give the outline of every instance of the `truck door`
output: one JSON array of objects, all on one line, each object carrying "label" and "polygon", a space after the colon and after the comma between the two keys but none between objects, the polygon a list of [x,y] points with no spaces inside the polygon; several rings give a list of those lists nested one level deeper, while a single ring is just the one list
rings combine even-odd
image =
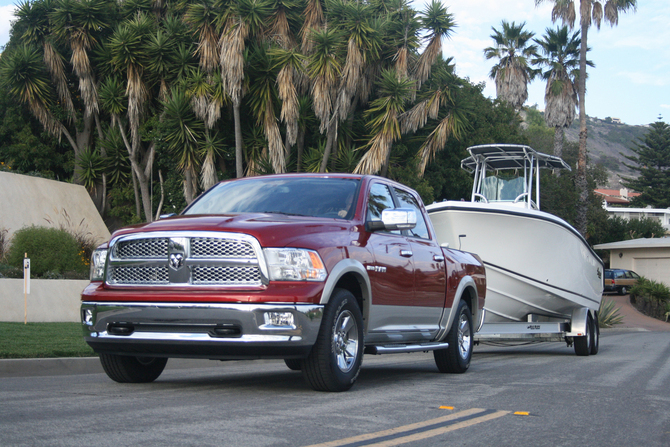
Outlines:
[{"label": "truck door", "polygon": [[415,228],[407,231],[407,239],[410,244],[414,269],[414,283],[415,293],[412,305],[427,308],[432,308],[435,312],[426,312],[427,318],[432,322],[435,317],[435,325],[440,317],[445,304],[446,282],[445,262],[441,248],[430,233],[425,218],[425,213],[421,208],[418,201],[405,189],[393,188],[400,207],[414,209],[417,216],[417,224]]}]

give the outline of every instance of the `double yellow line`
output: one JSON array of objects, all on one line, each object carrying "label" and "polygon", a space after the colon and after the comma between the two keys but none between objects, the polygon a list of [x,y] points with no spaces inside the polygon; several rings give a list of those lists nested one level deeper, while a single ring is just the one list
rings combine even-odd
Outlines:
[{"label": "double yellow line", "polygon": [[355,446],[370,446],[383,447],[400,445],[429,438],[498,418],[510,413],[509,411],[498,411],[475,408],[462,411],[438,418],[381,431],[314,445],[308,447],[337,447],[350,445]]}]

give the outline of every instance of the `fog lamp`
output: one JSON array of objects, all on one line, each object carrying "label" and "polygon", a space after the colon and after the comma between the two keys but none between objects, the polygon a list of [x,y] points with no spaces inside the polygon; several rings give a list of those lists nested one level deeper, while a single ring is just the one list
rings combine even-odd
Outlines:
[{"label": "fog lamp", "polygon": [[295,329],[295,322],[293,313],[289,312],[264,312],[265,328],[272,328]]},{"label": "fog lamp", "polygon": [[88,309],[82,309],[82,320],[83,324],[90,326],[94,325],[93,310],[91,309],[86,308]]}]

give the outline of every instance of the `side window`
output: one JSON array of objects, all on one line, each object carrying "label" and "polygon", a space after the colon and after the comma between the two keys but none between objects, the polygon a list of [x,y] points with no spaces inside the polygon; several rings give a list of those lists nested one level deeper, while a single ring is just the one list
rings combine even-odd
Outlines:
[{"label": "side window", "polygon": [[[369,196],[367,216],[367,221],[381,221],[382,211],[388,208],[395,208],[392,196],[388,186],[380,183],[374,183],[371,187]],[[393,234],[400,234],[400,231],[392,231]]]},{"label": "side window", "polygon": [[395,193],[400,203],[400,207],[405,208],[410,208],[415,210],[417,219],[417,224],[415,228],[409,230],[410,236],[426,239],[429,239],[429,235],[426,223],[423,217],[423,214],[417,202],[409,192],[396,188],[394,188]]}]

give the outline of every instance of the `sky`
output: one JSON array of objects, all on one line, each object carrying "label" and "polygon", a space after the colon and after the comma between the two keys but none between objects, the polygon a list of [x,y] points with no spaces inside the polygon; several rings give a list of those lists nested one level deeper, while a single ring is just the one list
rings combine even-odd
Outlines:
[{"label": "sky", "polygon": [[[645,125],[657,121],[660,115],[663,121],[670,122],[670,0],[639,0],[637,10],[619,15],[619,25],[613,28],[603,22],[600,31],[594,25],[589,29],[588,44],[592,49],[587,57],[595,63],[595,68],[588,68],[586,104],[587,116],[602,118],[608,117],[617,118],[630,125]],[[551,23],[551,2],[547,1],[536,8],[534,0],[442,0],[453,15],[457,25],[451,38],[443,42],[444,57],[454,57],[457,74],[475,83],[485,82],[484,95],[495,98],[495,85],[488,75],[495,60],[485,60],[483,49],[493,45],[492,28],[501,29],[501,20],[526,23],[525,28],[540,37],[548,27],[553,28],[561,24]],[[14,1],[0,0],[0,46],[5,45],[9,37],[10,24],[13,19]],[[537,105],[540,110],[544,110],[544,95],[545,81],[538,79],[529,84],[528,106]],[[414,7],[421,11],[427,0],[415,0]]]}]

